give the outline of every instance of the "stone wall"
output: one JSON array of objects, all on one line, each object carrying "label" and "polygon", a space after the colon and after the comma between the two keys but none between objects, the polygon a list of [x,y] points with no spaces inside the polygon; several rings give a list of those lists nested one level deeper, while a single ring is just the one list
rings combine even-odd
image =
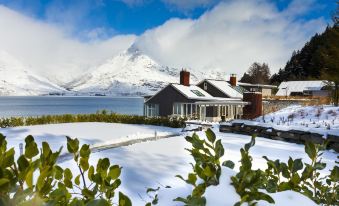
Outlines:
[{"label": "stone wall", "polygon": [[[219,130],[221,132],[237,133],[238,134],[251,135],[255,134],[258,136],[271,139],[303,144],[307,141],[310,141],[317,144],[322,144],[325,140],[321,134],[301,131],[297,130],[293,130],[285,131],[277,130],[273,128],[264,127],[252,125],[247,125],[243,123],[232,123],[227,125],[220,125]],[[328,149],[333,149],[337,152],[339,152],[339,136],[332,135],[328,135],[327,140],[328,138]]]}]

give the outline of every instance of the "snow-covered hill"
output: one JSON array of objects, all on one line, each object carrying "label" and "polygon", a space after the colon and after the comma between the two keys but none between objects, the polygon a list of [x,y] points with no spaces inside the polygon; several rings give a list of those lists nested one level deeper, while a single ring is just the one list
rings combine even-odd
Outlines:
[{"label": "snow-covered hill", "polygon": [[5,51],[0,51],[0,96],[17,96],[38,95],[59,94],[65,92],[66,90],[52,83],[46,79],[37,75],[32,72],[18,60]]},{"label": "snow-covered hill", "polygon": [[[110,59],[103,64],[95,68],[90,72],[87,73],[69,84],[68,85],[69,89],[85,94],[119,95],[128,95],[132,96],[136,95],[153,94],[165,86],[169,83],[174,83],[179,82],[179,73],[181,69],[177,68],[171,68],[159,64],[148,56],[142,53],[137,49],[131,46],[131,48],[117,56]],[[205,78],[220,78],[225,75],[217,71],[206,74],[198,71],[191,71],[191,83],[196,83]]]}]

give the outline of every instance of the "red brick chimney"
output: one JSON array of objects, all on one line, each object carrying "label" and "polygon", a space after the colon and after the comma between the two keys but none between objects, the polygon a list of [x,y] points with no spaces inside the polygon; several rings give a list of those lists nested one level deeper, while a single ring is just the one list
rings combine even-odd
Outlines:
[{"label": "red brick chimney", "polygon": [[246,119],[253,119],[263,115],[263,106],[262,97],[262,93],[258,92],[246,92],[244,93],[243,94],[243,101],[245,102],[249,102],[250,104],[243,107],[243,118]]},{"label": "red brick chimney", "polygon": [[231,74],[230,78],[230,82],[231,86],[236,86],[237,84],[236,74]]},{"label": "red brick chimney", "polygon": [[180,84],[185,86],[189,86],[190,84],[190,72],[186,71],[187,70],[182,70],[180,73]]}]

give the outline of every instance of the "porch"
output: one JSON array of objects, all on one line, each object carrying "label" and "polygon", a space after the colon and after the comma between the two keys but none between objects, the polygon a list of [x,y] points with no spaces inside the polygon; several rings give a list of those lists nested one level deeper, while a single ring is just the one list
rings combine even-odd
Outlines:
[{"label": "porch", "polygon": [[231,120],[232,119],[238,119],[242,118],[243,114],[243,107],[250,103],[241,101],[217,101],[213,102],[206,102],[184,103],[173,103],[173,109],[172,116],[186,118],[190,120],[197,120],[214,122]]}]

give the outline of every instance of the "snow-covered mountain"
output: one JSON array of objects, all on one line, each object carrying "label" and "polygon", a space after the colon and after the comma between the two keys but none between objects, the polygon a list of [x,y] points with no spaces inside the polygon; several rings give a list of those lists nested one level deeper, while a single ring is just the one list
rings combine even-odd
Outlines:
[{"label": "snow-covered mountain", "polygon": [[[133,47],[117,56],[110,59],[103,64],[97,67],[74,81],[68,84],[69,89],[85,94],[118,95],[132,95],[130,96],[149,94],[153,94],[165,86],[169,83],[179,83],[179,75],[181,68],[171,68],[159,64],[151,58]],[[191,83],[193,84],[205,78],[219,78],[226,77],[225,74],[218,72],[211,72],[205,73],[197,71],[191,71]]]},{"label": "snow-covered mountain", "polygon": [[[0,96],[4,96],[8,95],[19,96],[39,95],[60,94],[66,93],[68,95],[97,95],[120,96],[136,96],[153,94],[170,83],[179,83],[179,74],[182,68],[172,68],[161,65],[148,56],[144,54],[133,46],[126,51],[108,60],[102,64],[79,76],[79,77],[65,85],[61,85],[51,81],[52,77],[47,76],[43,77],[36,74],[30,70],[30,68],[8,53],[4,51],[0,51]],[[227,78],[225,73],[213,71],[200,72],[200,71],[189,70],[191,73],[191,84],[194,84],[203,79],[208,78]]]},{"label": "snow-covered mountain", "polygon": [[8,95],[17,96],[39,95],[58,94],[65,92],[66,90],[52,83],[46,79],[37,75],[32,72],[22,63],[14,57],[8,53],[4,51],[0,51],[0,96],[10,96]]}]

